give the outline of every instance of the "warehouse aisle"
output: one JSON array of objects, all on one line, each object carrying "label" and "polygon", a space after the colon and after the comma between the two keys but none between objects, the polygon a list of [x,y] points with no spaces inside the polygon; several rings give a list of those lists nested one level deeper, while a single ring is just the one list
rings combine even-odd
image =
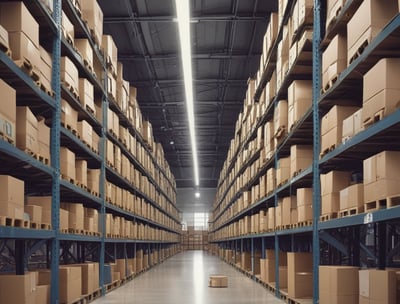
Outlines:
[{"label": "warehouse aisle", "polygon": [[[219,304],[226,303],[233,304],[237,303],[256,304],[272,304],[285,303],[276,298],[259,284],[239,272],[218,258],[210,255],[202,251],[186,251],[175,256],[139,276],[132,281],[101,298],[91,303],[100,304],[122,304],[127,303],[162,304]],[[228,288],[208,288],[208,277],[212,274],[221,274],[229,276]]]}]

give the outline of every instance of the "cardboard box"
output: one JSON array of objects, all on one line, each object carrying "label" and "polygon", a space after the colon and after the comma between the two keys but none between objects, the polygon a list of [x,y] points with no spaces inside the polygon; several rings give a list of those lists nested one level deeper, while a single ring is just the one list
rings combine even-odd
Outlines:
[{"label": "cardboard box", "polygon": [[46,51],[42,46],[39,47],[40,57],[41,59],[39,68],[40,72],[40,79],[41,83],[48,91],[52,91],[52,84],[51,86],[52,78],[52,58],[51,54]]},{"label": "cardboard box", "polygon": [[68,148],[64,147],[60,147],[60,171],[61,175],[65,176],[66,178],[75,180],[76,179],[75,170],[75,153],[69,150]]},{"label": "cardboard box", "polygon": [[322,88],[325,89],[329,85],[330,81],[338,77],[341,72],[347,68],[347,39],[345,35],[341,34],[337,34],[331,41],[326,49],[322,55]]},{"label": "cardboard box", "polygon": [[23,207],[24,205],[24,181],[20,180],[8,175],[0,175],[0,202],[6,202],[15,204],[15,205]]},{"label": "cardboard box", "polygon": [[302,205],[297,207],[297,220],[298,222],[311,221],[313,220],[313,210],[312,205]]},{"label": "cardboard box", "polygon": [[15,146],[16,136],[16,93],[15,89],[10,86],[0,78],[0,90],[2,93],[2,106],[0,110],[0,129],[3,133],[6,136],[12,140]]},{"label": "cardboard box", "polygon": [[289,287],[288,286],[288,267],[286,266],[279,266],[279,287],[280,289]]},{"label": "cardboard box", "polygon": [[50,128],[45,124],[45,120],[42,116],[38,121],[38,150],[38,154],[43,157],[49,160],[50,162]]},{"label": "cardboard box", "polygon": [[17,107],[16,112],[17,116],[16,117],[16,144],[18,148],[24,151],[28,151],[36,154],[39,152],[38,135],[38,122],[36,118],[28,107]]},{"label": "cardboard box", "polygon": [[61,82],[65,84],[68,88],[72,88],[75,93],[80,96],[79,91],[79,75],[78,70],[74,64],[69,57],[66,56],[62,57],[61,56],[60,69]]},{"label": "cardboard box", "polygon": [[275,207],[271,207],[269,208],[268,209],[268,229],[272,230],[273,229],[275,228]]},{"label": "cardboard box", "polygon": [[23,219],[24,215],[24,207],[20,205],[13,203],[9,202],[5,202],[1,201],[0,204],[0,215],[6,217],[16,219]]},{"label": "cardboard box", "polygon": [[[75,39],[75,46],[79,52],[82,56],[83,61],[86,67],[86,65],[87,65],[93,69],[93,50],[88,39]],[[86,61],[87,63],[87,64],[85,63]]]},{"label": "cardboard box", "polygon": [[[69,219],[70,215],[69,211],[62,209],[60,209],[60,215],[59,213],[60,218],[60,222],[59,227],[60,230],[67,230],[69,227]],[[51,218],[50,218],[48,219],[47,219],[46,223],[51,224]],[[51,216],[51,211],[49,213]]]},{"label": "cardboard box", "polygon": [[321,194],[323,195],[331,193],[339,193],[339,191],[349,186],[351,181],[351,172],[343,171],[330,171],[329,173],[323,174],[320,175],[321,183]]},{"label": "cardboard box", "polygon": [[360,108],[354,107],[340,106],[336,106],[332,107],[330,111],[322,118],[321,123],[321,151],[323,152],[333,146],[337,146],[342,143],[342,139],[343,129],[342,131],[343,124],[343,120],[357,111]]},{"label": "cardboard box", "polygon": [[[10,33],[22,32],[26,35],[36,48],[40,47],[39,46],[39,25],[30,13],[23,2],[4,2],[0,4],[0,24]],[[15,52],[13,47],[11,47],[13,53]]]},{"label": "cardboard box", "polygon": [[42,207],[40,206],[30,205],[26,205],[28,206],[24,206],[24,212],[28,214],[29,216],[30,221],[36,223],[40,224],[42,221]]},{"label": "cardboard box", "polygon": [[103,13],[97,1],[98,0],[84,0],[86,1],[81,1],[81,5],[82,17],[83,20],[87,21],[89,28],[94,31],[94,34],[96,42],[100,47],[102,42],[103,28]]},{"label": "cardboard box", "polygon": [[87,186],[87,161],[82,159],[80,160],[77,159],[75,162],[76,172],[76,178],[77,182],[83,184],[81,185]]},{"label": "cardboard box", "polygon": [[94,88],[91,82],[85,78],[79,78],[79,92],[80,100],[79,100],[81,104],[85,110],[88,110],[93,113],[94,117],[96,114],[96,108],[94,104]]},{"label": "cardboard box", "polygon": [[61,203],[61,207],[69,212],[68,217],[68,228],[78,230],[84,230],[84,215],[83,206],[82,204],[72,203]]},{"label": "cardboard box", "polygon": [[364,204],[364,185],[362,184],[354,184],[340,191],[340,210],[343,210],[349,208],[362,207]]},{"label": "cardboard box", "polygon": [[366,303],[382,303],[393,304],[397,303],[396,300],[396,270],[392,269],[382,270],[370,269],[365,270],[359,270],[359,295],[369,300],[370,301]]},{"label": "cardboard box", "polygon": [[376,114],[381,112],[382,118],[394,112],[400,105],[400,86],[395,81],[399,74],[398,70],[400,67],[400,59],[396,58],[386,58],[381,60],[364,75],[363,96],[363,106],[362,119],[363,123],[369,122],[371,120],[373,121]]},{"label": "cardboard box", "polygon": [[362,116],[363,108],[360,108],[359,110],[343,120],[342,129],[342,143],[344,143],[350,138],[362,131],[364,129],[363,124]]},{"label": "cardboard box", "polygon": [[77,112],[66,100],[62,99],[61,102],[61,120],[63,124],[73,130],[77,130],[77,126],[78,114]]},{"label": "cardboard box", "polygon": [[276,185],[280,186],[279,185],[290,179],[290,157],[284,157],[286,158],[281,158],[279,159],[277,164],[276,165],[277,169],[276,170]]},{"label": "cardboard box", "polygon": [[288,88],[288,124],[289,130],[303,117],[307,110],[311,107],[312,101],[312,81],[306,80],[294,80]]},{"label": "cardboard box", "polygon": [[78,133],[81,137],[81,141],[91,146],[92,144],[92,138],[93,130],[92,126],[86,121],[84,120],[77,122],[78,132]]},{"label": "cardboard box", "polygon": [[364,184],[364,202],[366,203],[373,202],[385,199],[390,196],[397,195],[399,192],[399,180],[381,179],[377,181],[372,183],[366,184]]},{"label": "cardboard box", "polygon": [[296,209],[297,204],[295,196],[291,196],[289,197],[284,197],[282,201],[282,225],[290,225],[291,223],[291,211],[292,209]]},{"label": "cardboard box", "polygon": [[297,206],[310,205],[312,205],[313,199],[313,188],[298,188],[296,191]]},{"label": "cardboard box", "polygon": [[288,286],[287,284],[289,297],[294,298],[308,298],[312,297],[313,292],[312,281],[312,274],[313,264],[312,253],[294,252],[288,252],[287,254]]},{"label": "cardboard box", "polygon": [[313,158],[313,148],[312,146],[304,145],[292,145],[290,149],[290,176],[292,177],[297,173],[306,169],[311,166]]},{"label": "cardboard box", "polygon": [[39,304],[37,303],[46,304],[50,304],[50,285],[37,285],[36,287],[35,298],[35,302],[33,303]]},{"label": "cardboard box", "polygon": [[327,0],[327,5],[326,3],[327,8],[326,27],[327,30],[328,28],[328,27],[331,23],[335,21],[336,16],[337,16],[341,9],[344,5],[346,1],[347,0]]},{"label": "cardboard box", "polygon": [[358,295],[359,291],[358,274],[358,267],[344,266],[319,266],[319,287],[320,303],[337,304],[352,304],[357,303]]},{"label": "cardboard box", "polygon": [[347,37],[348,53],[347,57],[350,64],[351,59],[356,53],[361,45],[368,39],[369,44],[381,31],[384,27],[399,11],[397,2],[393,1],[382,3],[382,1],[376,0],[364,0],[347,24]]},{"label": "cardboard box", "polygon": [[103,35],[102,38],[102,46],[104,50],[105,60],[106,58],[107,65],[111,66],[111,68],[113,71],[114,78],[116,78],[117,74],[117,61],[118,57],[117,53],[118,51],[113,39],[111,35]]},{"label": "cardboard box", "polygon": [[80,264],[69,265],[72,267],[76,267],[81,269],[82,276],[81,283],[82,295],[87,295],[92,293],[98,289],[99,289],[99,263],[91,262],[88,263]]},{"label": "cardboard box", "polygon": [[277,104],[274,111],[274,134],[275,138],[280,138],[286,135],[288,131],[288,102],[285,100],[280,100]]},{"label": "cardboard box", "polygon": [[87,174],[87,178],[88,188],[92,191],[99,193],[100,177],[100,169],[88,169]]},{"label": "cardboard box", "polygon": [[14,303],[35,304],[36,288],[36,277],[35,273],[31,272],[23,275],[3,274],[0,275],[0,303]]},{"label": "cardboard box", "polygon": [[63,10],[62,12],[61,21],[62,29],[62,33],[67,42],[73,45],[74,43],[75,33],[74,26],[70,20],[67,16]]}]

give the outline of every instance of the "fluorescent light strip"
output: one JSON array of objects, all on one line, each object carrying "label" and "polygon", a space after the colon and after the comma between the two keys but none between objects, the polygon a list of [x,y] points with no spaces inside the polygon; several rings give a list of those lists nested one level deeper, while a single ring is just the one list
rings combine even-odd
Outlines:
[{"label": "fluorescent light strip", "polygon": [[189,0],[175,0],[177,13],[181,51],[183,69],[187,112],[189,124],[189,128],[191,140],[193,159],[195,185],[199,186],[199,175],[197,153],[197,149],[195,133],[194,111],[193,98],[192,71],[191,45],[190,30],[190,15]]}]

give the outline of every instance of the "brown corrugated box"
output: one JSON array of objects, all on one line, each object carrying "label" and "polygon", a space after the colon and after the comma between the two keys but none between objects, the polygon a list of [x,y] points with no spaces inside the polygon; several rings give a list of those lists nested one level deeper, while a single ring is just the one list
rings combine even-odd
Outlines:
[{"label": "brown corrugated box", "polygon": [[342,129],[342,140],[343,144],[347,140],[360,132],[364,129],[362,117],[363,108],[360,108],[360,109],[345,119],[343,120]]},{"label": "brown corrugated box", "polygon": [[99,289],[99,263],[91,262],[88,263],[71,265],[73,267],[77,267],[81,268],[82,276],[81,278],[82,284],[81,286],[83,295],[87,295],[90,294]]},{"label": "brown corrugated box", "polygon": [[0,90],[2,93],[2,106],[0,110],[0,130],[9,138],[13,140],[13,144],[15,145],[16,137],[16,93],[15,89],[10,86],[0,78]]},{"label": "brown corrugated box", "polygon": [[82,56],[83,57],[81,58],[89,64],[89,67],[93,68],[93,50],[88,39],[75,39],[75,45],[77,49]]},{"label": "brown corrugated box", "polygon": [[[23,2],[4,2],[0,4],[0,23],[9,33],[13,33],[22,31],[30,40],[37,49],[39,46],[39,25],[30,13]],[[13,51],[14,54],[14,48]]]},{"label": "brown corrugated box", "polygon": [[64,147],[60,147],[60,173],[68,178],[75,180],[76,177],[75,172],[75,153],[69,150],[68,148]]},{"label": "brown corrugated box", "polygon": [[331,41],[326,49],[322,55],[322,88],[324,89],[329,83],[332,80],[336,77],[343,71],[347,68],[347,40],[346,35],[338,34]]},{"label": "brown corrugated box", "polygon": [[25,206],[24,207],[24,212],[28,214],[31,222],[38,223],[40,224],[42,221],[42,207],[40,206],[31,205],[27,205]]},{"label": "brown corrugated box", "polygon": [[277,169],[276,170],[276,185],[279,185],[284,182],[290,179],[290,157],[284,157],[286,158],[281,158],[279,159],[277,164],[276,165]]},{"label": "brown corrugated box", "polygon": [[350,184],[351,176],[351,172],[343,171],[330,171],[329,173],[323,174],[320,175],[321,183],[321,193],[322,195],[332,193],[332,192],[339,193],[339,191],[349,186]]},{"label": "brown corrugated box", "polygon": [[79,75],[78,70],[74,64],[69,57],[65,56],[61,58],[60,67],[60,71],[61,81],[65,83],[70,87],[72,87],[75,93],[79,95]]},{"label": "brown corrugated box", "polygon": [[50,162],[50,129],[45,123],[45,119],[41,116],[38,120],[38,154],[43,157],[49,160]]},{"label": "brown corrugated box", "polygon": [[78,114],[77,112],[66,100],[62,99],[61,102],[61,118],[62,124],[63,122],[65,126],[69,126],[72,130],[77,130],[77,126]]},{"label": "brown corrugated box", "polygon": [[87,174],[87,178],[88,188],[93,191],[99,193],[100,177],[100,169],[88,169]]},{"label": "brown corrugated box", "polygon": [[287,134],[288,128],[288,102],[285,100],[280,100],[277,104],[274,110],[274,134],[275,138],[281,137]]},{"label": "brown corrugated box", "polygon": [[[65,230],[69,228],[69,215],[70,217],[69,211],[65,210],[60,208],[59,217],[60,215],[59,229],[61,230]],[[51,217],[48,222],[50,225],[51,221]],[[50,214],[51,216],[51,211],[47,214]]]},{"label": "brown corrugated box", "polygon": [[24,204],[24,181],[18,179],[8,175],[0,175],[0,202],[8,202],[21,206],[25,205]]},{"label": "brown corrugated box", "polygon": [[36,118],[29,108],[30,107],[17,107],[16,110],[16,143],[17,147],[24,151],[27,150],[36,154],[39,152],[38,135],[38,123]]},{"label": "brown corrugated box", "polygon": [[296,209],[297,204],[295,196],[291,196],[289,197],[284,197],[282,200],[282,225],[290,225],[291,223],[291,211],[292,209]]},{"label": "brown corrugated box", "polygon": [[362,207],[364,204],[364,185],[362,184],[354,184],[340,191],[340,210],[347,209],[347,208]]},{"label": "brown corrugated box", "polygon": [[98,43],[100,47],[102,42],[103,28],[103,13],[97,1],[98,0],[83,0],[85,1],[81,1],[82,19],[86,21],[87,21],[88,25],[91,30],[93,30],[95,36],[96,42],[97,43]]},{"label": "brown corrugated box", "polygon": [[77,123],[78,130],[77,130],[79,135],[81,136],[81,141],[87,144],[92,145],[92,139],[93,129],[92,127],[87,121],[83,120]]},{"label": "brown corrugated box", "polygon": [[329,24],[333,21],[334,21],[336,17],[339,13],[346,1],[347,0],[327,0],[326,8],[327,12],[326,23],[326,29],[328,29]]},{"label": "brown corrugated box", "polygon": [[74,43],[75,33],[74,25],[72,23],[65,13],[66,12],[62,11],[61,22],[62,30],[64,38],[68,41],[67,42],[72,44]]},{"label": "brown corrugated box", "polygon": [[52,77],[52,58],[51,54],[46,51],[41,45],[39,49],[40,53],[40,57],[41,59],[39,67],[38,67],[40,71],[40,79],[41,85],[43,85],[47,90],[52,91],[52,85],[51,87]]},{"label": "brown corrugated box", "polygon": [[311,166],[313,158],[313,147],[310,145],[292,145],[290,148],[290,176],[292,177],[296,174],[294,173],[298,173],[301,171],[306,169]]},{"label": "brown corrugated box", "polygon": [[38,285],[36,286],[35,299],[35,304],[50,304],[50,285]]},{"label": "brown corrugated box", "polygon": [[370,302],[363,302],[366,303],[379,304],[377,303],[393,304],[397,303],[396,300],[396,270],[394,269],[381,270],[373,269],[368,269],[364,270],[359,270],[359,290],[360,300],[364,301],[367,300]]},{"label": "brown corrugated box", "polygon": [[31,272],[23,275],[5,274],[0,274],[0,303],[11,303],[36,304],[35,300],[36,294],[36,277],[35,273]]},{"label": "brown corrugated box", "polygon": [[76,167],[76,178],[77,182],[82,184],[85,186],[87,186],[87,161],[82,159],[76,159],[75,163]]},{"label": "brown corrugated box", "polygon": [[311,298],[313,293],[312,280],[312,276],[313,262],[312,253],[292,252],[287,252],[288,268],[288,293],[289,297],[294,298]]},{"label": "brown corrugated box", "polygon": [[295,123],[299,121],[304,115],[307,110],[311,107],[312,101],[312,81],[308,80],[294,80],[288,88],[288,125],[289,131],[293,127]]},{"label": "brown corrugated box", "polygon": [[348,38],[347,42],[348,46],[348,54],[347,58],[349,63],[351,58],[355,55],[359,48],[366,40],[370,43],[380,32],[384,27],[399,11],[398,4],[396,1],[383,2],[379,0],[364,0],[361,4],[353,16],[347,24],[347,32]]},{"label": "brown corrugated box", "polygon": [[363,96],[363,103],[362,120],[364,123],[373,121],[375,115],[381,111],[382,118],[394,112],[400,105],[400,86],[396,80],[399,76],[400,62],[400,58],[386,58],[381,60],[364,75]]},{"label": "brown corrugated box", "polygon": [[352,304],[357,303],[359,290],[358,275],[358,267],[344,266],[319,266],[319,288],[320,304]]},{"label": "brown corrugated box", "polygon": [[84,228],[84,211],[83,206],[82,204],[72,203],[61,203],[61,208],[68,210],[69,214],[68,219],[68,228],[70,228],[78,230],[83,230]]},{"label": "brown corrugated box", "polygon": [[79,78],[79,90],[80,102],[86,111],[87,107],[88,108],[92,111],[93,111],[95,117],[96,114],[96,108],[94,105],[94,89],[93,85],[88,79],[84,78]]}]

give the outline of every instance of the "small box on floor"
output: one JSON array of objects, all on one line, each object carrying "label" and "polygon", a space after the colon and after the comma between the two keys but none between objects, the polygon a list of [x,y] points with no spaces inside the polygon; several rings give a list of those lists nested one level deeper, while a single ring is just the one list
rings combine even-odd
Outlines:
[{"label": "small box on floor", "polygon": [[211,275],[209,278],[209,287],[228,287],[228,278],[227,276],[219,275]]}]

